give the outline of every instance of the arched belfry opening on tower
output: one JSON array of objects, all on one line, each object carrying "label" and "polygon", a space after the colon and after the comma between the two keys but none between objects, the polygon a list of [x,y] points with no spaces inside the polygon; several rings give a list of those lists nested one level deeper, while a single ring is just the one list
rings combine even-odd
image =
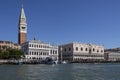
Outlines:
[{"label": "arched belfry opening on tower", "polygon": [[22,7],[21,12],[19,17],[18,30],[18,44],[22,44],[26,42],[27,38],[27,27],[26,18],[23,6]]}]

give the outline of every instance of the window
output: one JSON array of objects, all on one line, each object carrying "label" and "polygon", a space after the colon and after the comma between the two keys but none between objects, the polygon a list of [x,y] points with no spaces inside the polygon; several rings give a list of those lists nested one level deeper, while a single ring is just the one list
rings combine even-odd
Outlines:
[{"label": "window", "polygon": [[31,47],[31,44],[29,44],[29,47]]},{"label": "window", "polygon": [[81,48],[81,51],[83,51],[83,48]]},{"label": "window", "polygon": [[36,52],[33,54],[36,55]]},{"label": "window", "polygon": [[104,50],[101,50],[101,54],[103,51]]},{"label": "window", "polygon": [[30,50],[29,55],[31,55],[31,51]]},{"label": "window", "polygon": [[78,51],[78,47],[76,47],[76,51]]},{"label": "window", "polygon": [[54,51],[53,49],[53,53],[54,55]]},{"label": "window", "polygon": [[88,50],[86,47],[86,52]]},{"label": "window", "polygon": [[56,49],[55,54],[57,54],[57,50]]},{"label": "window", "polygon": [[52,55],[52,50],[50,52]]},{"label": "window", "polygon": [[71,51],[71,48],[69,48],[69,51]]},{"label": "window", "polygon": [[91,49],[89,49],[89,53],[91,53]]},{"label": "window", "polygon": [[38,51],[37,54],[38,56]]},{"label": "window", "polygon": [[99,52],[99,50],[96,51]]},{"label": "window", "polygon": [[38,44],[37,47],[38,49]]},{"label": "window", "polygon": [[95,51],[94,47],[93,49],[93,53]]}]

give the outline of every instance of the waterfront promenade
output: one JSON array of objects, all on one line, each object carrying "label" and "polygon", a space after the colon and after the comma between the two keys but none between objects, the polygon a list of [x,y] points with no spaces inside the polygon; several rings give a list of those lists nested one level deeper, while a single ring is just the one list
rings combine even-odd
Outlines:
[{"label": "waterfront promenade", "polygon": [[[20,64],[47,64],[48,62],[37,60],[0,60],[0,64],[17,64],[15,65]],[[67,62],[67,64],[70,64],[73,63],[71,64],[76,63],[80,63],[78,64],[83,63],[94,63],[92,64],[97,63],[120,63],[120,61],[107,61],[103,60],[101,61],[93,60],[82,60],[78,62]],[[59,64],[58,60],[55,64]],[[54,62],[51,62],[51,64],[54,64]]]}]

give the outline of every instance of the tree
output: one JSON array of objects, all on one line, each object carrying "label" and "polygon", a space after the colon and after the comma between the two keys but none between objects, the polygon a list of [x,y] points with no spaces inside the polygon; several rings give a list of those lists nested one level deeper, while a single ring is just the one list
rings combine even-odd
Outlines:
[{"label": "tree", "polygon": [[16,49],[11,49],[10,48],[9,53],[10,58],[16,59],[20,59],[20,58],[24,57],[24,52],[20,50]]},{"label": "tree", "polygon": [[22,58],[23,56],[24,58],[24,52],[20,50],[16,49],[7,49],[7,50],[0,53],[0,59],[16,59],[17,60]]},{"label": "tree", "polygon": [[0,55],[0,59],[8,59],[9,57],[9,52],[7,51],[3,51],[5,52],[1,52]]}]

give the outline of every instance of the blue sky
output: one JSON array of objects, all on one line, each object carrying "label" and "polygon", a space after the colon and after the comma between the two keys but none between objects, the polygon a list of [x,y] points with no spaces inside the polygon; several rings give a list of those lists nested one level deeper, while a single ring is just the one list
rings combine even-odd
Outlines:
[{"label": "blue sky", "polygon": [[62,44],[72,42],[92,43],[95,44],[102,44],[106,47],[104,48],[109,48],[120,47],[120,0],[0,0],[0,40],[9,40],[17,43],[18,31],[18,19],[20,14],[22,3],[24,6],[24,8],[27,19],[28,35],[27,33],[28,39],[28,40],[32,40],[35,37],[40,40],[45,42],[49,42],[53,44]]}]

